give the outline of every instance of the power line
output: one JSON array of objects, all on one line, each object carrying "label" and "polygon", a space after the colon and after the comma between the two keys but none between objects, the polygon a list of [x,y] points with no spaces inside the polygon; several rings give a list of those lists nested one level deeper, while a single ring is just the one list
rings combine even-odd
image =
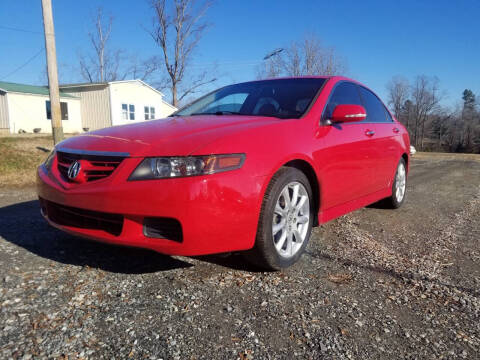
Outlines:
[{"label": "power line", "polygon": [[45,48],[43,46],[37,53],[30,58],[24,63],[20,66],[15,69],[11,72],[4,76],[0,78],[0,80],[3,80],[14,74],[23,68],[31,62],[36,58],[43,52]]},{"label": "power line", "polygon": [[43,34],[43,33],[39,31],[35,31],[31,30],[18,28],[5,26],[1,25],[0,24],[0,29],[8,30],[13,31],[23,32],[28,33],[39,34]]},{"label": "power line", "polygon": [[253,60],[249,60],[251,61],[229,61],[221,62],[203,63],[199,63],[190,65],[191,68],[200,68],[220,66],[250,66],[257,65],[261,63],[261,61]]}]

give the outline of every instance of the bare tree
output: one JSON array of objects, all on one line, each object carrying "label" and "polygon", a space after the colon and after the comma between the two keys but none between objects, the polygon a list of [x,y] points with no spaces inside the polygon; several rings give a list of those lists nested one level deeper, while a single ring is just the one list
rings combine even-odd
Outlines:
[{"label": "bare tree", "polygon": [[261,64],[257,70],[257,78],[275,78],[281,76],[282,72],[282,67],[281,60],[278,55],[276,55],[264,61],[264,64]]},{"label": "bare tree", "polygon": [[346,65],[341,57],[338,55],[333,47],[324,47],[318,37],[314,34],[306,35],[301,45],[301,49],[303,50],[303,75],[338,75],[346,72]]},{"label": "bare tree", "polygon": [[442,97],[439,91],[439,81],[437,77],[430,78],[424,75],[417,76],[411,90],[411,94],[413,103],[414,131],[414,142],[415,146],[419,146],[418,139],[420,136],[420,147],[423,151],[424,144],[425,128],[426,122],[429,116],[438,105]]},{"label": "bare tree", "polygon": [[91,46],[91,51],[86,55],[78,53],[81,77],[82,76],[86,82],[105,82],[119,80],[123,80],[127,78],[139,79],[144,80],[151,79],[158,70],[158,60],[154,57],[144,60],[139,60],[137,56],[127,56],[126,52],[120,49],[116,49],[111,46],[113,20],[112,16],[103,12],[102,8],[98,8],[92,22],[94,30],[89,32],[88,36]]},{"label": "bare tree", "polygon": [[304,56],[300,43],[294,42],[285,50],[284,54],[279,56],[281,66],[284,74],[288,76],[301,76],[303,72],[303,60]]},{"label": "bare tree", "polygon": [[257,77],[260,78],[284,76],[323,75],[335,75],[344,73],[346,70],[346,65],[344,61],[336,52],[334,48],[323,46],[319,38],[314,34],[306,34],[302,40],[292,42],[289,46],[285,47],[283,52],[268,59],[263,66],[260,66],[257,71]]},{"label": "bare tree", "polygon": [[88,36],[93,50],[91,55],[85,56],[79,53],[79,59],[81,75],[86,81],[93,82],[101,82],[118,80],[121,76],[119,75],[120,65],[123,58],[123,51],[116,49],[115,51],[109,47],[112,31],[113,17],[110,15],[105,15],[102,8],[98,8],[93,20],[94,30],[89,32]]},{"label": "bare tree", "polygon": [[173,105],[178,107],[178,103],[188,95],[193,93],[203,86],[217,80],[212,76],[207,72],[202,72],[190,81],[186,81],[190,63],[194,52],[208,25],[202,19],[212,4],[210,1],[196,0],[151,0],[155,15],[150,33],[153,39],[161,49],[163,57],[163,61],[169,78],[169,87],[171,91]]},{"label": "bare tree", "polygon": [[431,137],[431,139],[436,141],[436,150],[440,152],[443,148],[444,143],[448,146],[451,140],[451,137],[449,137],[454,119],[456,115],[455,112],[448,108],[442,107],[439,106],[437,110],[431,115],[431,120],[429,128],[429,134]]},{"label": "bare tree", "polygon": [[463,129],[464,125],[463,120],[461,114],[461,107],[458,103],[451,112],[452,115],[450,120],[445,138],[445,142],[449,151],[454,152],[463,152]]},{"label": "bare tree", "polygon": [[282,76],[283,66],[283,59],[278,55],[286,49],[282,48],[279,48],[266,55],[262,63],[258,65],[256,71],[256,75],[258,79],[274,78]]},{"label": "bare tree", "polygon": [[399,116],[398,120],[405,124],[406,127],[408,131],[410,131],[412,123],[413,113],[413,104],[411,100],[407,99],[404,103],[401,108],[400,116]]},{"label": "bare tree", "polygon": [[[393,110],[395,116],[400,122],[402,113],[402,109],[408,99],[410,90],[410,86],[408,80],[400,76],[394,76],[391,80],[387,85],[388,95],[388,103]],[[408,117],[407,120],[407,125],[408,123]]]},{"label": "bare tree", "polygon": [[159,62],[156,57],[152,57],[145,60],[139,60],[136,55],[130,58],[130,64],[125,70],[122,75],[122,80],[128,77],[134,79],[139,79],[143,81],[151,80],[156,74],[159,69]]}]

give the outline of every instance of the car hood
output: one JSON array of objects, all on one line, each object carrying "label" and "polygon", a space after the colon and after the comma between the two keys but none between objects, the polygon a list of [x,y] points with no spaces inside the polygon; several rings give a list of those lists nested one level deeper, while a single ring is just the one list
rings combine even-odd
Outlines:
[{"label": "car hood", "polygon": [[217,115],[204,115],[206,116],[175,117],[132,124],[111,127],[87,133],[64,140],[58,145],[56,149],[70,149],[97,152],[118,152],[127,153],[131,156],[183,156],[191,154],[197,149],[210,143],[224,136],[230,135],[234,132],[247,129],[253,129],[282,120],[270,117]]}]

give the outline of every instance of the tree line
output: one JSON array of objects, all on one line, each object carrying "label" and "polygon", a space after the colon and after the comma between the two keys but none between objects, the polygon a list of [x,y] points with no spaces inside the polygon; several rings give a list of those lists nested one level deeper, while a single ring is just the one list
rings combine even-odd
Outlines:
[{"label": "tree line", "polygon": [[480,153],[480,113],[476,96],[470,89],[466,89],[458,96],[459,102],[454,108],[442,106],[441,102],[445,97],[445,93],[440,88],[438,78],[419,75],[410,83],[406,78],[398,76],[391,79],[387,85],[388,95],[388,103],[396,118],[405,125],[409,132],[412,145],[422,151],[435,151],[458,152]]}]

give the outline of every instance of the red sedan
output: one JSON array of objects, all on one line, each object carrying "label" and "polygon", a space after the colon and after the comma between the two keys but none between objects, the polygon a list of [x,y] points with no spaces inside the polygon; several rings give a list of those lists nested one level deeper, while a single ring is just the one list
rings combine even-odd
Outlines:
[{"label": "red sedan", "polygon": [[393,208],[401,206],[405,199],[406,181],[409,164],[409,137],[405,128],[397,122],[376,95],[363,85],[344,77],[304,77],[256,81],[226,86],[203,97],[165,119],[108,128],[73,137],[61,142],[38,170],[38,192],[43,216],[55,227],[73,234],[104,242],[152,249],[165,254],[196,255],[236,251],[243,251],[250,260],[266,268],[278,269],[290,266],[300,258],[309,240],[312,228],[359,208],[383,199]]}]

